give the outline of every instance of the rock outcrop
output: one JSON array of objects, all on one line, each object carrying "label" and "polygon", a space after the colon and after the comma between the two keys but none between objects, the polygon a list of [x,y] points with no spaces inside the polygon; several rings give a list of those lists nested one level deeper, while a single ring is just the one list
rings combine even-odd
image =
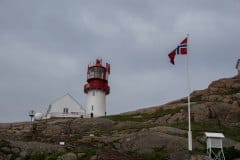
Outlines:
[{"label": "rock outcrop", "polygon": [[[120,160],[124,159],[129,160],[160,159],[183,160],[199,160],[208,159],[205,152],[205,145],[204,131],[223,132],[226,137],[223,142],[224,147],[233,149],[234,153],[240,150],[240,77],[234,77],[232,78],[227,78],[212,82],[207,89],[191,92],[191,116],[193,136],[193,152],[191,155],[187,150],[187,130],[188,132],[187,98],[183,98],[160,106],[156,106],[142,109],[117,115],[109,116],[105,118],[82,119],[76,118],[60,118],[31,122],[26,122],[6,124],[0,124],[0,160],[41,159],[70,160],[85,159]],[[59,142],[64,142],[64,145],[60,145]],[[236,153],[235,158],[239,158]]]}]

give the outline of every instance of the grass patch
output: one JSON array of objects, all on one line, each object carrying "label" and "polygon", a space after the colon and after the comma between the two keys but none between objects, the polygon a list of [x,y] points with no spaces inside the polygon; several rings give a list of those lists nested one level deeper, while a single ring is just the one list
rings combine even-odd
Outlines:
[{"label": "grass patch", "polygon": [[28,155],[23,159],[26,160],[45,160],[43,159],[52,160],[57,160],[58,157],[63,155],[64,154],[66,153],[64,152],[58,152],[54,153],[50,153],[49,155],[43,154]]},{"label": "grass patch", "polygon": [[226,160],[229,160],[227,159],[231,160],[237,158],[239,158],[240,156],[240,150],[238,150],[233,147],[228,147],[230,148],[225,148],[223,149],[225,157]]},{"label": "grass patch", "polygon": [[92,157],[90,156],[96,155],[96,149],[94,148],[88,148],[86,149],[82,152],[86,154],[82,157],[81,156],[81,160],[88,160]]},{"label": "grass patch", "polygon": [[186,98],[182,99],[179,101],[182,103],[188,103],[188,99]]},{"label": "grass patch", "polygon": [[107,116],[106,118],[114,121],[133,121],[142,122],[147,120],[143,119],[142,115],[115,115],[111,116]]},{"label": "grass patch", "polygon": [[69,140],[70,142],[75,141],[80,139],[85,135],[83,134],[75,134],[71,136],[70,135]]},{"label": "grass patch", "polygon": [[228,95],[237,94],[235,93],[240,93],[240,88],[235,88],[231,89],[225,92],[227,93],[224,94]]},{"label": "grass patch", "polygon": [[46,156],[43,154],[38,154],[34,155],[27,155],[24,160],[44,160]]},{"label": "grass patch", "polygon": [[169,160],[170,157],[169,154],[165,148],[155,148],[153,152],[141,154],[143,155],[140,156],[144,157],[144,160],[158,160],[156,159],[163,160]]},{"label": "grass patch", "polygon": [[94,136],[98,136],[96,137],[103,136],[108,136],[112,134],[111,131],[105,130],[97,130],[94,132]]},{"label": "grass patch", "polygon": [[201,102],[202,100],[202,95],[197,95],[199,96],[191,97],[190,101],[191,99],[191,102]]},{"label": "grass patch", "polygon": [[0,148],[3,147],[9,147],[10,145],[10,143],[8,141],[4,140],[0,140]]},{"label": "grass patch", "polygon": [[47,160],[57,160],[58,157],[64,155],[62,154],[66,154],[63,152],[59,152],[57,153],[53,153],[47,156]]},{"label": "grass patch", "polygon": [[183,108],[177,108],[175,109],[167,109],[165,110],[161,109],[158,111],[152,114],[141,114],[125,115],[115,115],[105,117],[107,118],[114,121],[129,121],[144,122],[149,120],[156,119],[160,117],[162,117],[169,114],[173,115],[174,114],[180,112],[180,110]]},{"label": "grass patch", "polygon": [[[240,128],[238,127],[231,127],[223,125],[219,126],[218,124],[214,123],[206,123],[192,122],[191,124],[193,137],[202,136],[206,131],[211,132],[220,132],[224,133],[224,135],[232,139],[240,142]],[[180,122],[182,123],[177,123],[169,124],[169,126],[186,130],[188,130],[188,122]]]},{"label": "grass patch", "polygon": [[127,130],[140,130],[146,128],[147,129],[152,128],[158,126],[155,124],[150,124],[138,123],[140,124],[130,125],[123,126],[117,129],[113,129],[118,131]]}]

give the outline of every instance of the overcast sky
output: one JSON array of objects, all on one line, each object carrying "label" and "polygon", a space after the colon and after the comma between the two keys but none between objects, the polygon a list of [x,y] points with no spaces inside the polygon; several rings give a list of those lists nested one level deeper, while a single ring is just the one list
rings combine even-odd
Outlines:
[{"label": "overcast sky", "polygon": [[31,109],[40,112],[46,112],[48,105],[57,98],[69,93],[85,107],[86,99],[82,88],[86,82],[86,72],[88,63],[93,62],[98,57],[111,64],[111,73],[109,82],[111,87],[111,92],[107,99],[107,113],[112,114],[124,112],[158,104],[163,104],[187,95],[186,69],[185,56],[177,56],[174,66],[170,64],[167,55],[173,49],[185,38],[186,34],[190,33],[189,46],[189,58],[191,87],[193,91],[206,88],[211,81],[226,77],[233,77],[236,73],[235,64],[240,55],[240,0],[234,0],[115,0],[43,0],[39,1],[27,0],[0,0],[0,122],[8,122],[29,120],[28,113]]}]

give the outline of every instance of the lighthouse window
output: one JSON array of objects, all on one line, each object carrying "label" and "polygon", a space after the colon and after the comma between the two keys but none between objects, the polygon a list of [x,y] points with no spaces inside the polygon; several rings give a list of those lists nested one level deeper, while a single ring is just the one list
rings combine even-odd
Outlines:
[{"label": "lighthouse window", "polygon": [[103,72],[104,72],[103,68],[98,67],[94,67],[90,69],[90,73],[89,74],[90,78],[99,78],[103,79]]},{"label": "lighthouse window", "polygon": [[93,96],[95,96],[95,91],[93,91]]},{"label": "lighthouse window", "polygon": [[94,72],[92,71],[90,71],[89,78],[93,78],[94,76]]}]

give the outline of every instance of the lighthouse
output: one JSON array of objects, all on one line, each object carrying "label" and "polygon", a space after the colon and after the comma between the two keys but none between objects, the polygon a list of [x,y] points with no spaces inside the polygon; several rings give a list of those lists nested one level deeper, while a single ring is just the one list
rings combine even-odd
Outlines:
[{"label": "lighthouse", "polygon": [[85,84],[84,88],[84,92],[87,96],[87,101],[86,112],[92,117],[96,117],[105,116],[106,114],[106,94],[107,96],[110,92],[110,88],[108,84],[108,77],[110,73],[110,64],[106,63],[104,64],[101,59],[96,59],[96,62],[93,64],[88,65],[87,74],[87,84]]}]

